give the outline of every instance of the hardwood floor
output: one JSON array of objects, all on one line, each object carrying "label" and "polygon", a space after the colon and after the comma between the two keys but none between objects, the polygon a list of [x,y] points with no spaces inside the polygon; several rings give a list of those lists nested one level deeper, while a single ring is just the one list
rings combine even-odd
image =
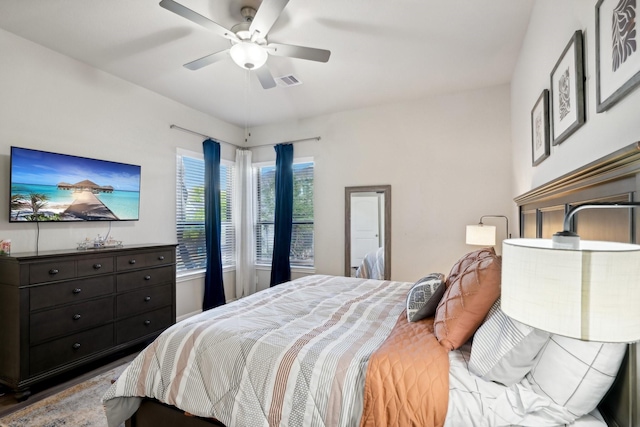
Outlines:
[{"label": "hardwood floor", "polygon": [[10,389],[0,385],[0,418],[8,415],[27,406],[57,393],[107,371],[124,363],[129,362],[135,358],[141,349],[135,347],[132,352],[118,354],[90,364],[82,368],[74,370],[51,379],[35,385],[31,389],[32,393],[29,398],[21,402],[16,400]]}]

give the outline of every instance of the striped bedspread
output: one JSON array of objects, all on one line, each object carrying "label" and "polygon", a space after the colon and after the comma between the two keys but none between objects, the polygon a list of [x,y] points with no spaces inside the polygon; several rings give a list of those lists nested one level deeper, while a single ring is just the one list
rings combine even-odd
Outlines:
[{"label": "striped bedspread", "polygon": [[198,416],[216,418],[228,426],[359,426],[363,404],[363,389],[369,356],[385,341],[403,309],[410,283],[383,281],[316,275],[298,279],[252,295],[185,320],[169,328],[136,358],[103,397],[110,427],[116,427],[133,413],[143,396],[151,397]]}]

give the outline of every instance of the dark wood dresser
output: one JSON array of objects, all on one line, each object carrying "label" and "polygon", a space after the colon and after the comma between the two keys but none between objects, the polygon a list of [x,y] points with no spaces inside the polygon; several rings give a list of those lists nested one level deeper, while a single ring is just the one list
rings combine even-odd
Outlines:
[{"label": "dark wood dresser", "polygon": [[0,382],[15,390],[17,399],[25,399],[30,393],[29,388],[32,384],[135,345],[151,340],[169,326],[175,323],[176,314],[175,303],[176,284],[175,245],[137,245],[124,247],[79,251],[70,250],[33,253],[19,253],[0,257]]}]

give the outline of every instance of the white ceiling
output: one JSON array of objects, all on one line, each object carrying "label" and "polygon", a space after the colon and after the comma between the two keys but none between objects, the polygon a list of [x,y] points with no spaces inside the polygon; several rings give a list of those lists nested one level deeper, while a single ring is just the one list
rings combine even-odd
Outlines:
[{"label": "white ceiling", "polygon": [[[441,93],[454,92],[509,83],[527,27],[533,0],[291,0],[269,34],[268,41],[327,49],[332,52],[328,63],[271,56],[267,63],[274,77],[293,74],[302,81],[303,85],[263,90],[255,76],[235,65],[230,58],[193,72],[185,68],[183,64],[229,47],[229,41],[159,6],[159,0],[0,0],[0,27],[8,31],[191,107],[241,127],[295,120],[368,106],[404,101]],[[182,4],[228,28],[241,21],[240,6],[256,4],[261,0],[177,0]]]}]

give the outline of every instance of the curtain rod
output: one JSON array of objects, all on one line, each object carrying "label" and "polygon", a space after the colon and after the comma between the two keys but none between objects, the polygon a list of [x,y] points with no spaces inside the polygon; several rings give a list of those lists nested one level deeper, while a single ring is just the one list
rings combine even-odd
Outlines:
[{"label": "curtain rod", "polygon": [[235,144],[212,137],[208,135],[204,134],[194,131],[178,126],[174,124],[170,124],[170,129],[176,129],[185,132],[189,133],[209,139],[210,139],[230,145],[239,149],[243,149],[246,147],[242,147]]},{"label": "curtain rod", "polygon": [[[226,141],[220,140],[211,136],[194,131],[184,128],[174,124],[170,124],[170,129],[175,129],[210,139],[230,145],[238,149],[242,150],[275,145],[270,143],[257,145],[248,147],[243,147]],[[312,137],[283,142],[283,144],[291,144],[305,141],[314,140],[318,141],[322,139],[319,135],[315,137]]]}]

